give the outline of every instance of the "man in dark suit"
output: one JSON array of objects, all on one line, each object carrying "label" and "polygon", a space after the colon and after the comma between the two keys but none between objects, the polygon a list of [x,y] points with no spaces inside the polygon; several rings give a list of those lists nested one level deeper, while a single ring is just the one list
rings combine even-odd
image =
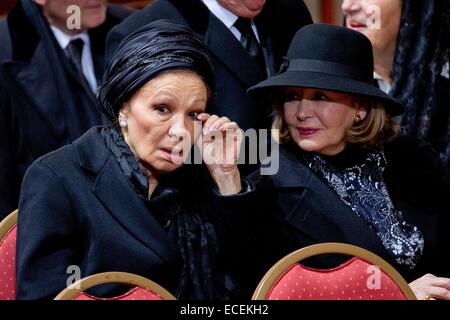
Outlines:
[{"label": "man in dark suit", "polygon": [[91,126],[102,123],[102,117],[95,98],[96,88],[103,74],[105,43],[106,35],[112,27],[129,15],[130,11],[119,7],[107,7],[107,1],[65,0],[21,0],[11,12],[6,19],[0,22],[0,37],[2,44],[0,48],[0,212],[0,219],[17,207],[21,182],[26,169],[35,159],[76,139]]},{"label": "man in dark suit", "polygon": [[225,0],[156,0],[150,5],[128,18],[118,26],[112,29],[107,39],[107,62],[113,54],[119,43],[126,35],[148,23],[160,19],[170,19],[187,26],[200,36],[205,43],[211,56],[215,70],[217,86],[214,93],[213,102],[208,111],[219,116],[226,116],[238,123],[241,128],[245,130],[251,128],[266,128],[270,126],[269,114],[246,93],[247,88],[272,75],[279,69],[282,59],[295,32],[301,27],[312,22],[310,14],[302,0],[241,0],[237,1]]}]

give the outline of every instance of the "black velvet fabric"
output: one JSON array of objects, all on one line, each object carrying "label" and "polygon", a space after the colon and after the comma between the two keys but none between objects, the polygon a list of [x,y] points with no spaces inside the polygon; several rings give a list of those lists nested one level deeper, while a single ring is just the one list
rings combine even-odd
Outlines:
[{"label": "black velvet fabric", "polygon": [[417,136],[431,142],[433,146],[439,153],[440,158],[445,161],[450,169],[450,80],[445,65],[449,63],[450,43],[450,2],[439,0],[424,1],[404,0],[402,6],[402,14],[393,69],[391,95],[399,100],[406,107],[406,112],[402,117],[400,123],[406,134]]}]

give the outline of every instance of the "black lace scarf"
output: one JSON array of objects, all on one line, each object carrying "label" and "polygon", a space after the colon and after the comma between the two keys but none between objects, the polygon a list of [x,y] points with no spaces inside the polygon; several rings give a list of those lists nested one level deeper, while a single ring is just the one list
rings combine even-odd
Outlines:
[{"label": "black lace scarf", "polygon": [[[180,276],[176,295],[178,299],[201,300],[222,300],[231,298],[236,287],[231,277],[218,266],[217,259],[219,244],[214,225],[206,218],[201,207],[193,201],[192,197],[186,196],[192,188],[192,179],[195,175],[182,168],[159,178],[158,185],[149,201],[148,199],[149,181],[146,171],[132,152],[119,129],[113,126],[101,128],[100,134],[117,161],[121,170],[139,197],[143,200],[150,212],[176,243],[180,254],[184,262]],[[189,185],[185,184],[190,181]]]},{"label": "black lace scarf", "polygon": [[305,163],[335,191],[343,202],[372,229],[376,232],[386,249],[393,257],[397,263],[413,269],[421,258],[424,245],[424,239],[420,230],[416,227],[407,223],[404,218],[402,212],[396,209],[383,179],[383,173],[387,164],[385,156],[382,150],[365,152],[354,146],[348,146],[343,152],[334,156],[322,156],[316,153],[302,152],[301,157]]}]

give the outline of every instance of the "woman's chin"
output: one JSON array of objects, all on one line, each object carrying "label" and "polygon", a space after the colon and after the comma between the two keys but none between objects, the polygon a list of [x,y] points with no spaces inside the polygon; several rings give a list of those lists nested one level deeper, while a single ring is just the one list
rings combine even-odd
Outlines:
[{"label": "woman's chin", "polygon": [[178,161],[171,161],[167,160],[162,163],[161,164],[157,169],[160,173],[168,173],[174,171],[182,166],[183,164],[182,160]]},{"label": "woman's chin", "polygon": [[315,142],[307,139],[300,140],[302,141],[297,142],[297,144],[303,151],[310,152],[316,152],[322,148]]},{"label": "woman's chin", "polygon": [[164,160],[153,161],[152,165],[149,167],[147,166],[148,171],[154,174],[159,176],[160,175],[169,173],[174,171],[183,165],[178,165],[174,163],[164,159]]}]

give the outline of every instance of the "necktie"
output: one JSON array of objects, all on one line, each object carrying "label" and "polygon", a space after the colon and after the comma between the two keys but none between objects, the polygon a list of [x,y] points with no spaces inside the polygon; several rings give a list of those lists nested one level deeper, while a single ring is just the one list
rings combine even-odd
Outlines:
[{"label": "necktie", "polygon": [[264,62],[264,57],[261,46],[258,41],[253,31],[251,24],[251,20],[244,18],[238,18],[234,25],[238,29],[241,34],[240,42],[249,54],[257,63],[260,67],[262,71],[266,72],[265,60]]},{"label": "necktie", "polygon": [[75,67],[80,81],[84,84],[87,84],[87,80],[84,75],[82,67],[82,54],[84,45],[84,41],[81,39],[73,39],[75,40],[71,40],[66,50],[67,50],[68,55]]}]

